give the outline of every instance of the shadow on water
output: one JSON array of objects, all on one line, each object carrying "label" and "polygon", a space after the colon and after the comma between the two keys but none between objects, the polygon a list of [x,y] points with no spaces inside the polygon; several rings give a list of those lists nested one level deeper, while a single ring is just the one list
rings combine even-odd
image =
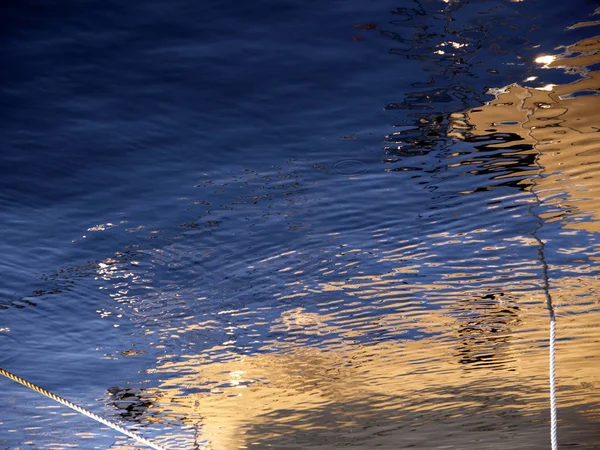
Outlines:
[{"label": "shadow on water", "polygon": [[[547,314],[535,230],[541,218],[553,299],[558,308],[559,340],[557,360],[560,445],[588,449],[600,448],[599,381],[598,233],[598,87],[599,37],[589,37],[594,22],[578,22],[565,32],[548,37],[543,26],[564,27],[565,5],[531,18],[536,5],[507,2],[430,1],[395,8],[378,23],[356,23],[354,44],[389,50],[386,62],[422,72],[396,100],[385,91],[386,134],[371,124],[345,131],[343,149],[327,157],[315,152],[253,169],[208,170],[200,176],[181,172],[191,191],[175,188],[151,206],[174,212],[167,221],[154,224],[142,213],[89,226],[78,239],[81,261],[43,276],[39,289],[24,297],[9,296],[0,306],[8,315],[43,308],[47,322],[38,328],[53,328],[75,298],[84,296],[99,318],[82,324],[104,332],[103,323],[126,330],[101,347],[105,358],[137,368],[139,378],[127,374],[102,388],[107,413],[135,425],[163,427],[160,441],[175,448],[235,449],[257,445],[275,448],[548,448]],[[574,31],[576,42],[540,59],[542,52],[564,44]],[[110,448],[132,448],[118,437]],[[57,437],[49,431],[33,440]],[[64,300],[54,308],[49,299]]]}]

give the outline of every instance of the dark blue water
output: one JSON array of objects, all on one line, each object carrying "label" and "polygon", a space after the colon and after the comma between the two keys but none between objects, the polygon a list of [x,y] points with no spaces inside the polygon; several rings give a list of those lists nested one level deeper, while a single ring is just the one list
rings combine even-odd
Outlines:
[{"label": "dark blue water", "polygon": [[[449,344],[431,354],[453,354],[450,366],[478,373],[457,398],[471,398],[478,376],[489,383],[499,370],[498,389],[520,395],[522,408],[507,419],[481,419],[490,432],[447,439],[449,447],[494,448],[497,434],[517,446],[532,429],[533,448],[547,448],[543,368],[529,375],[518,362],[545,345],[545,331],[536,334],[545,317],[538,247],[531,234],[541,234],[553,276],[561,281],[565,318],[597,317],[596,280],[599,237],[592,228],[568,226],[598,212],[555,201],[564,191],[532,196],[543,162],[518,133],[457,141],[449,132],[453,114],[475,109],[494,98],[488,91],[535,77],[527,86],[567,85],[586,75],[581,71],[542,68],[535,58],[594,35],[593,28],[564,29],[578,22],[592,20],[593,2],[508,1],[258,2],[96,2],[75,2],[8,2],[1,9],[0,134],[0,268],[0,366],[112,419],[128,424],[174,448],[196,448],[215,437],[205,413],[161,407],[167,397],[188,399],[218,379],[196,374],[240,358],[263,358],[312,349],[327,354],[369,347],[383,361],[382,345]],[[129,448],[130,442],[9,381],[0,380],[0,449]],[[585,391],[586,400],[564,397],[567,413],[591,422],[564,419],[565,444],[597,449],[596,433],[599,378],[584,373],[565,384]],[[292,419],[284,433],[291,441],[272,441],[268,413],[265,428],[230,425],[275,448],[314,448],[323,437],[305,438]],[[368,431],[345,444],[343,426],[329,446],[363,445],[379,433],[381,422],[371,405],[360,421]],[[128,389],[149,401],[126,413],[115,406],[115,393]],[[443,376],[423,382],[432,392],[404,391],[404,406],[435,391],[447,381]],[[586,342],[572,367],[598,367],[598,354]],[[572,338],[600,336],[592,320],[572,324]],[[502,342],[463,337],[474,327],[486,336],[490,328],[505,336]],[[409,421],[390,405],[382,408],[395,424]],[[435,373],[436,358],[423,356],[422,373]],[[410,442],[395,438],[378,446],[401,449]],[[496,403],[485,404],[485,410],[504,418]],[[470,298],[481,299],[476,309],[460,306]],[[434,438],[424,430],[423,449]],[[381,391],[397,397],[382,380]],[[535,378],[536,395],[526,390]],[[596,165],[582,174],[593,178]]]}]

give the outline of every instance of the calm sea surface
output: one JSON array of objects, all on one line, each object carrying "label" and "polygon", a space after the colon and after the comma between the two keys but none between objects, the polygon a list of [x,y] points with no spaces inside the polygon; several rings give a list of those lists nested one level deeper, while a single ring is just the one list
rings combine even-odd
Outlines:
[{"label": "calm sea surface", "polygon": [[[366,1],[31,1],[7,2],[0,7],[0,134],[0,366],[112,420],[132,428],[171,449],[273,448],[278,449],[548,449],[549,440],[547,291],[556,307],[559,438],[560,448],[600,449],[600,96],[600,13],[597,2],[424,0]],[[135,449],[135,443],[3,377],[0,381],[0,449]]]}]

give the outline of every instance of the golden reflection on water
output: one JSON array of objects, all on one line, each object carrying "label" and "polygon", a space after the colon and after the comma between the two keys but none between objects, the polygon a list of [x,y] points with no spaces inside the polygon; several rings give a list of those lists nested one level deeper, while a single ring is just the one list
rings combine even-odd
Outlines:
[{"label": "golden reflection on water", "polygon": [[[228,314],[255,314],[258,322],[238,328],[237,332],[252,334],[252,325],[268,325],[271,334],[283,334],[288,338],[268,341],[259,354],[241,355],[232,351],[227,341],[202,353],[165,357],[156,369],[166,380],[150,392],[158,420],[174,420],[197,428],[198,440],[209,448],[224,450],[262,445],[277,448],[325,448],[348,446],[359,448],[433,448],[471,446],[475,448],[545,448],[548,411],[548,319],[539,277],[540,261],[521,259],[500,265],[501,255],[531,246],[533,259],[538,242],[526,233],[491,240],[486,238],[495,229],[475,229],[468,232],[431,234],[424,241],[406,240],[396,248],[373,255],[376,264],[394,268],[378,274],[350,274],[344,260],[322,269],[322,274],[347,274],[347,279],[313,284],[296,281],[296,291],[284,298],[324,296],[317,313],[300,307],[283,310],[278,319],[268,323],[251,311],[223,311]],[[568,46],[563,54],[539,59],[549,68],[564,68],[585,75],[573,83],[537,89],[515,84],[495,90],[495,99],[481,107],[453,115],[450,135],[460,140],[474,141],[508,135],[517,137],[522,153],[533,154],[540,174],[523,181],[524,191],[515,193],[514,200],[526,204],[556,205],[555,211],[540,216],[547,221],[560,220],[565,230],[600,231],[600,178],[596,176],[600,164],[599,103],[597,92],[600,85],[600,71],[588,71],[586,67],[600,62],[600,36]],[[562,443],[596,442],[600,425],[600,313],[597,300],[600,284],[593,269],[599,249],[582,247],[559,250],[578,257],[569,267],[550,267],[571,275],[552,280],[554,301],[559,306],[559,350],[557,356],[558,401]],[[440,279],[434,282],[405,277],[432,268],[445,268]],[[171,331],[175,337],[196,330],[221,326],[209,320]],[[263,259],[259,264],[298,256],[294,250]],[[442,247],[455,257],[442,262],[435,258]],[[343,255],[366,254],[364,249],[345,247]],[[319,345],[305,345],[310,336],[319,336]],[[504,148],[507,142],[489,143],[487,148]],[[386,229],[376,231],[374,238],[386,238]],[[361,339],[370,336],[394,336],[394,339]],[[466,253],[460,249],[467,245],[478,249]],[[294,264],[286,264],[282,270],[293,271]],[[100,270],[105,274],[113,269],[107,265]]]},{"label": "golden reflection on water", "polygon": [[[555,205],[559,212],[555,214],[545,214],[544,219],[564,220],[565,228],[585,230],[592,232],[600,232],[600,178],[595,176],[600,166],[600,122],[598,118],[599,105],[600,71],[590,71],[588,67],[600,63],[600,36],[583,40],[567,47],[561,55],[549,55],[538,58],[537,62],[542,63],[548,68],[558,68],[582,75],[576,82],[563,85],[549,85],[544,88],[531,88],[515,84],[495,90],[496,98],[482,107],[459,114],[453,114],[454,126],[451,135],[459,139],[473,141],[487,137],[512,135],[518,137],[518,143],[527,147],[522,153],[535,153],[541,176],[528,180],[536,186],[531,189],[536,192],[545,205]],[[488,148],[502,148],[504,143],[492,144]]]},{"label": "golden reflection on water", "polygon": [[[355,334],[328,324],[328,315],[304,314],[300,308],[287,314],[274,328],[307,324],[323,336],[341,331],[342,337],[331,349],[306,348],[299,343],[278,345],[277,352],[251,356],[225,355],[224,362],[214,362],[207,351],[207,356],[188,355],[183,362],[165,363],[156,369],[171,377],[155,390],[156,406],[164,416],[190,424],[202,424],[201,437],[214,449],[233,449],[256,443],[282,448],[354,445],[360,448],[372,448],[378,444],[391,449],[396,443],[431,449],[450,438],[456,444],[464,443],[454,433],[460,429],[468,435],[492,423],[493,432],[479,438],[490,445],[512,428],[524,427],[532,436],[521,430],[518,443],[524,447],[535,444],[545,426],[544,421],[547,404],[547,350],[543,344],[547,337],[547,322],[541,295],[534,295],[527,306],[516,307],[516,302],[487,298],[455,305],[453,311],[431,312],[426,319],[428,328],[449,330],[442,335],[417,341],[391,342],[363,346],[351,344]],[[600,356],[598,325],[600,313],[586,313],[561,320],[561,344],[557,360],[561,415],[563,421],[578,421],[582,424],[599,419],[597,410],[575,408],[600,401],[600,380],[595,363]],[[413,324],[402,314],[395,314],[387,321],[409,328]],[[484,365],[485,371],[471,370],[487,358],[496,359],[496,364]],[[202,389],[203,393],[189,394],[189,388]],[[583,280],[585,286],[593,286],[593,280]],[[455,297],[468,296],[458,291]],[[212,349],[222,354],[225,348]]]},{"label": "golden reflection on water", "polygon": [[[176,421],[198,427],[199,441],[214,449],[246,448],[254,444],[284,448],[351,446],[358,448],[410,446],[417,448],[437,448],[450,440],[454,446],[477,444],[477,448],[497,448],[507,440],[523,448],[537,448],[547,429],[547,314],[539,284],[536,260],[515,262],[514,266],[494,267],[495,257],[452,259],[447,275],[435,283],[407,283],[396,276],[401,270],[383,274],[350,276],[347,281],[305,287],[307,296],[328,296],[317,313],[298,307],[286,310],[268,326],[272,334],[284,333],[287,339],[267,341],[260,354],[241,356],[224,343],[197,354],[168,357],[155,369],[167,379],[150,393],[160,421]],[[563,442],[592,439],[590,432],[600,419],[597,409],[589,407],[600,402],[600,377],[596,368],[600,355],[600,312],[594,304],[578,302],[578,295],[587,297],[599,287],[597,278],[587,275],[585,264],[577,275],[553,281],[555,301],[561,305],[557,367],[562,425],[576,424],[581,435],[561,434]],[[439,244],[461,246],[486,230],[458,236],[445,232],[429,238],[426,244],[406,244],[381,256],[380,263],[404,259],[408,267],[422,267]],[[360,344],[362,337],[375,334],[401,335],[417,328],[422,336],[417,339],[372,340]],[[510,250],[511,246],[534,246],[531,238],[508,238],[495,252]],[[455,268],[475,259],[481,270],[475,274],[455,272]],[[319,336],[319,346],[306,345],[306,336]],[[190,328],[217,326],[206,321]],[[229,314],[256,314],[249,311],[224,311]],[[489,246],[488,240],[476,239],[482,248]],[[252,326],[236,331],[252,333]],[[486,280],[470,283],[475,276]],[[488,277],[482,274],[489,270],[495,274]],[[192,330],[179,329],[179,336]]]}]

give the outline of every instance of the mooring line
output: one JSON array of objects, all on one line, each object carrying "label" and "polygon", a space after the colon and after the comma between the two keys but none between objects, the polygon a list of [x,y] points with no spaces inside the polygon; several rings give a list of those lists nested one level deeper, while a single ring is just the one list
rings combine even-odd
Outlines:
[{"label": "mooring line", "polygon": [[[550,321],[549,340],[549,390],[551,422],[550,432],[551,450],[557,450],[557,410],[556,387],[555,362],[556,344],[556,318],[552,298],[550,291],[549,274],[549,268],[545,256],[545,244],[538,234],[543,225],[543,221],[539,214],[533,211],[534,205],[531,205],[528,210],[537,219],[537,224],[532,234],[533,238],[537,241],[537,248],[538,258],[542,266],[542,275],[543,283],[542,288],[545,298],[545,303],[549,316]],[[526,112],[526,119],[523,124],[530,122],[530,117],[535,113],[532,109],[525,106],[526,99],[531,98],[531,95],[522,98],[520,108]],[[542,178],[543,168],[539,163],[541,152],[534,144],[533,146],[537,152],[535,159],[541,169],[534,178]],[[535,199],[535,206],[541,207],[543,203],[533,185],[530,190]],[[526,133],[533,141],[537,141],[534,137],[530,128]]]},{"label": "mooring line", "polygon": [[[537,232],[542,226],[542,220],[535,212],[534,214],[538,221],[538,225],[532,234],[534,238],[538,243],[538,257],[542,265],[543,289],[545,297],[545,302],[548,312],[550,320],[549,347],[549,387],[551,422],[551,430],[550,434],[552,450],[557,450],[557,412],[556,389],[555,363],[556,343],[556,318],[549,285],[548,265],[546,261],[544,251],[545,247],[545,243],[538,237]],[[537,193],[532,192],[538,201],[540,201]]]},{"label": "mooring line", "polygon": [[135,440],[140,443],[150,447],[156,450],[166,450],[165,448],[123,427],[77,405],[22,378],[0,367],[0,374],[22,385],[72,409],[79,413],[84,415],[117,431]]},{"label": "mooring line", "polygon": [[552,450],[557,450],[557,413],[556,396],[555,373],[555,351],[556,329],[556,323],[553,309],[551,314],[552,314],[550,330],[550,366],[549,370],[550,384],[551,419],[551,444]]}]

